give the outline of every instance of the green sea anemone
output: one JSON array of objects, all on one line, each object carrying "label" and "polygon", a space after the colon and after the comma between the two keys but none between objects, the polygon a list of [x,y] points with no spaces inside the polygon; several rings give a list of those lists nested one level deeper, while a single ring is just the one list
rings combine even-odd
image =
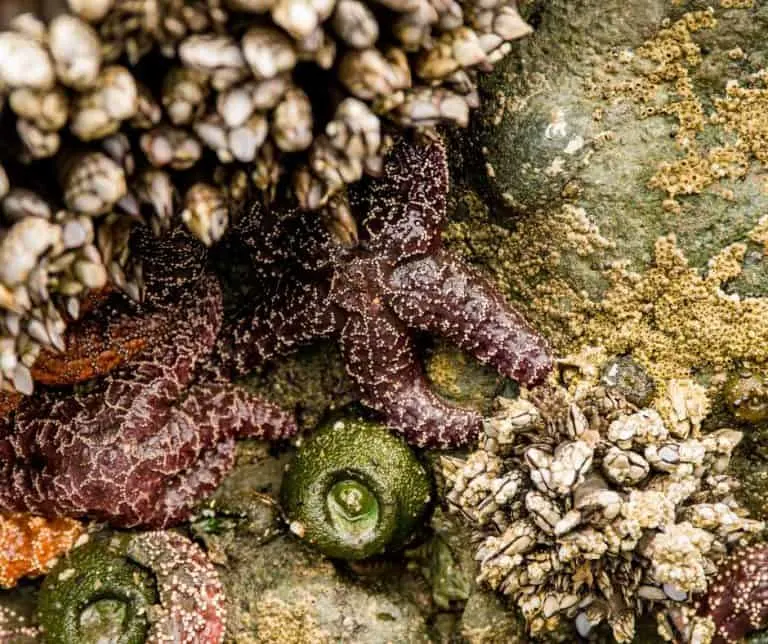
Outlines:
[{"label": "green sea anemone", "polygon": [[38,601],[38,616],[48,644],[93,644],[106,641],[116,644],[144,644],[148,631],[147,609],[157,600],[151,575],[145,570],[127,560],[121,553],[121,539],[101,539],[75,549],[46,576]]},{"label": "green sea anemone", "polygon": [[747,372],[741,372],[730,377],[725,386],[724,392],[725,400],[732,414],[737,420],[747,423],[760,423],[768,420],[768,380],[764,375]]},{"label": "green sea anemone", "polygon": [[101,538],[75,549],[53,569],[44,581],[38,602],[39,620],[48,644],[136,644],[168,642],[203,644],[223,644],[226,625],[225,595],[217,571],[199,546],[178,532],[158,530]]},{"label": "green sea anemone", "polygon": [[292,531],[329,557],[345,559],[362,559],[388,551],[394,551],[404,546],[424,515],[431,496],[431,484],[428,474],[412,450],[398,437],[394,436],[382,425],[357,419],[344,419],[329,423],[318,430],[301,446],[284,479],[281,493],[283,506],[291,522]]}]

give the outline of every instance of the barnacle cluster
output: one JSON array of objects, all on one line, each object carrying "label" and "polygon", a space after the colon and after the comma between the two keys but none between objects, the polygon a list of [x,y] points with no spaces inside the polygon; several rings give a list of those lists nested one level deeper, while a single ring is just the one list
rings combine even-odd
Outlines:
[{"label": "barnacle cluster", "polygon": [[140,220],[162,230],[176,209],[192,232],[209,245],[221,238],[237,205],[258,191],[269,201],[280,191],[293,195],[304,209],[323,209],[346,230],[352,228],[344,188],[367,174],[380,174],[392,129],[430,130],[439,123],[467,124],[469,110],[478,100],[474,77],[508,52],[509,42],[530,32],[511,0],[343,0],[197,0],[73,0],[47,23],[29,13],[18,15],[0,35],[0,103],[5,107],[0,125],[5,142],[0,159],[0,388],[30,393],[34,379],[29,370],[43,347],[62,349],[66,319],[77,318],[82,295],[111,281],[135,298],[142,297],[141,270],[131,262],[128,242],[132,225]]},{"label": "barnacle cluster", "polygon": [[[64,210],[54,212],[25,189],[9,190],[2,202],[3,213],[0,217],[0,389],[12,389],[31,394],[33,380],[31,368],[44,347],[63,351],[66,319],[79,317],[82,296],[90,290],[104,288],[109,275],[104,259],[112,263],[115,237],[104,228],[102,251],[98,249],[96,228],[92,219]],[[126,285],[119,262],[114,262],[113,275],[118,276],[117,282]],[[22,210],[13,213],[17,205]]]},{"label": "barnacle cluster", "polygon": [[533,636],[542,635],[570,621],[583,637],[605,621],[618,642],[633,641],[636,616],[649,611],[658,615],[661,634],[671,638],[673,630],[666,617],[675,606],[687,605],[695,594],[704,592],[730,546],[745,541],[764,528],[763,523],[748,519],[733,494],[739,483],[726,473],[732,451],[742,434],[726,427],[706,434],[701,429],[701,388],[690,382],[667,384],[668,409],[638,408],[614,389],[600,385],[578,388],[574,394],[556,386],[541,394],[500,401],[499,412],[486,423],[481,448],[464,459],[444,455],[441,460],[448,505],[477,526],[481,542],[475,556],[480,566],[479,580],[511,598],[522,611]]}]

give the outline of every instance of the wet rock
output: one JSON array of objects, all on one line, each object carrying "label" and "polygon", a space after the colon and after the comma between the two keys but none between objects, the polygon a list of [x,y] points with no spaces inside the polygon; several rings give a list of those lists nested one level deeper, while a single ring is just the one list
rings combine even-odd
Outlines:
[{"label": "wet rock", "polygon": [[416,605],[404,594],[378,588],[373,584],[364,584],[342,577],[331,563],[288,537],[281,536],[261,547],[253,548],[242,542],[237,551],[237,560],[221,575],[232,603],[228,640],[240,644],[294,644],[348,641],[374,644],[395,641],[419,643],[430,641],[426,621]]},{"label": "wet rock", "polygon": [[733,468],[741,483],[741,488],[737,493],[737,497],[750,512],[750,516],[760,520],[768,520],[768,461],[753,454],[749,454],[750,444],[734,458]]},{"label": "wet rock", "polygon": [[286,450],[277,456],[271,455],[268,444],[252,441],[245,441],[239,444],[236,467],[222,483],[211,498],[201,505],[191,525],[192,533],[204,543],[211,559],[225,566],[232,556],[236,559],[240,539],[248,539],[250,546],[259,546],[284,533],[284,525],[276,498],[280,485],[284,469],[291,456],[291,450]]},{"label": "wet rock", "polygon": [[425,360],[425,367],[428,378],[438,394],[452,402],[465,407],[471,407],[485,413],[489,412],[494,398],[506,387],[513,386],[511,382],[501,376],[493,369],[484,365],[456,348],[444,342],[437,342],[427,353]]},{"label": "wet rock", "polygon": [[[615,0],[604,2],[553,0],[534,12],[535,35],[515,44],[515,50],[486,82],[482,117],[477,119],[472,146],[483,153],[479,163],[467,165],[484,169],[478,185],[502,207],[492,218],[512,228],[521,213],[560,209],[564,204],[582,210],[613,247],[586,261],[572,248],[562,248],[559,270],[579,288],[594,292],[603,289],[601,270],[613,259],[628,260],[635,269],[649,264],[655,238],[675,230],[683,250],[698,267],[727,244],[745,238],[768,207],[768,196],[763,189],[761,153],[755,149],[742,176],[713,180],[696,175],[689,178],[697,186],[692,194],[672,195],[661,186],[649,186],[664,166],[683,160],[688,152],[705,159],[719,146],[734,140],[734,128],[707,120],[732,78],[745,83],[768,59],[764,34],[768,26],[768,7],[760,5],[751,10],[715,8],[715,26],[692,25],[683,39],[698,47],[699,53],[680,61],[691,91],[674,87],[679,78],[660,79],[654,76],[657,50],[642,50],[643,43],[659,40],[659,33],[688,12],[706,10],[705,3],[650,0],[628,3]],[[768,292],[765,262],[754,261],[739,281],[748,292]],[[695,146],[684,140],[690,127]]]},{"label": "wet rock", "polygon": [[496,594],[478,590],[470,596],[461,618],[459,629],[461,636],[469,644],[522,644],[529,641],[523,622],[514,611],[505,606]]},{"label": "wet rock", "polygon": [[319,342],[288,356],[275,365],[269,365],[263,372],[248,378],[246,383],[248,387],[279,404],[282,408],[295,411],[300,427],[306,429],[316,426],[323,416],[346,405],[356,399],[351,381],[346,374],[339,352],[333,344]]}]

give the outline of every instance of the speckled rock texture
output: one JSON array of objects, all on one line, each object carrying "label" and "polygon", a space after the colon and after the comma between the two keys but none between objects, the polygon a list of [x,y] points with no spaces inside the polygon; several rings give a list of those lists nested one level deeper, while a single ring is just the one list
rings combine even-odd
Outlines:
[{"label": "speckled rock texture", "polygon": [[561,355],[598,345],[609,356],[630,355],[657,378],[696,378],[707,384],[716,400],[730,376],[747,368],[759,376],[767,369],[768,315],[768,184],[764,178],[768,156],[768,49],[763,35],[768,27],[768,6],[761,2],[678,2],[658,0],[631,3],[551,0],[527,3],[525,16],[537,29],[485,83],[483,109],[468,138],[454,141],[453,171],[465,181],[454,193],[456,207],[445,235],[447,246],[490,272],[500,287],[550,339]]},{"label": "speckled rock texture", "polygon": [[[657,37],[665,19],[673,23],[689,9],[705,10],[706,3],[653,0],[632,3],[552,0],[531,14],[537,29],[532,37],[515,45],[520,55],[511,55],[486,84],[485,111],[477,129],[489,176],[485,179],[491,195],[514,211],[525,212],[566,203],[585,208],[602,233],[616,243],[615,255],[641,262],[650,259],[650,241],[670,230],[670,215],[663,208],[666,193],[646,187],[660,164],[681,157],[681,147],[675,137],[680,128],[673,115],[659,114],[643,119],[637,104],[605,89],[616,81],[644,79],[654,63],[638,51],[644,43]],[[760,69],[768,54],[762,36],[768,27],[768,7],[756,5],[755,9],[715,9],[716,26],[693,32],[693,40],[700,48],[700,63],[682,63],[688,70],[693,92],[707,115],[731,78],[742,80]],[[759,178],[762,164],[754,164],[747,179],[714,187],[682,203],[682,209],[672,223],[683,248],[702,264],[710,253],[744,235],[754,226],[768,201]],[[730,138],[720,127],[706,123],[697,136],[707,149]],[[734,190],[729,199],[717,187]],[[659,81],[660,94],[669,85]],[[743,57],[734,53],[741,46]],[[664,102],[657,95],[652,103]],[[672,90],[668,101],[676,100]]]},{"label": "speckled rock texture", "polygon": [[[581,209],[612,247],[599,250],[599,260],[588,260],[575,249],[563,248],[560,268],[577,288],[586,288],[593,295],[606,285],[600,271],[612,259],[629,259],[635,269],[648,265],[653,256],[653,243],[658,236],[675,231],[681,247],[695,264],[702,267],[721,247],[747,238],[768,206],[764,181],[765,139],[750,146],[745,172],[732,182],[727,176],[671,203],[665,190],[648,185],[662,166],[684,158],[689,150],[704,158],[714,148],[733,142],[739,132],[722,123],[708,123],[731,78],[743,83],[762,68],[768,56],[763,35],[768,27],[768,7],[758,1],[752,9],[726,9],[714,3],[715,26],[701,27],[689,18],[690,39],[700,50],[672,61],[683,69],[691,91],[678,92],[674,85],[683,74],[654,77],[659,62],[652,57],[672,48],[672,38],[659,38],[659,32],[693,11],[706,11],[706,3],[653,0],[632,3],[553,0],[528,4],[527,17],[537,29],[533,36],[515,44],[515,52],[486,80],[482,117],[475,121],[473,146],[462,146],[480,153],[464,170],[475,170],[474,185],[497,206],[491,218],[504,227],[513,227],[521,214],[570,208]],[[765,269],[753,265],[741,281],[752,290],[766,292]],[[643,52],[643,44],[655,40],[657,49]],[[695,137],[693,143],[681,141],[681,133]],[[678,33],[680,43],[687,44],[688,36]],[[700,112],[702,123],[690,123]],[[764,133],[764,120],[756,128]]]}]

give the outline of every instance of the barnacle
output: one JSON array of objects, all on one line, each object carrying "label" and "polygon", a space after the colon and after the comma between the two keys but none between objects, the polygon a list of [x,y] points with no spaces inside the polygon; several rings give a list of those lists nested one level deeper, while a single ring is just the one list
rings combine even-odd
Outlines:
[{"label": "barnacle", "polygon": [[763,523],[748,519],[733,495],[739,482],[726,474],[731,453],[742,434],[726,427],[704,434],[695,385],[668,383],[665,388],[671,398],[680,390],[693,399],[688,406],[672,399],[667,405],[678,412],[673,423],[653,407],[637,408],[617,390],[594,385],[571,394],[559,387],[513,400],[501,399],[498,413],[487,421],[480,449],[465,459],[448,456],[440,458],[448,506],[474,524],[482,540],[475,556],[480,565],[479,581],[508,596],[521,608],[533,636],[542,635],[569,620],[583,637],[604,621],[609,625],[617,642],[633,641],[636,617],[645,611],[665,615],[708,589],[720,560],[732,544],[743,542],[763,530]]},{"label": "barnacle", "polygon": [[[0,53],[5,52],[0,70],[23,149],[31,160],[56,156],[61,146],[61,133],[67,125],[79,140],[91,143],[123,131],[140,144],[144,165],[185,169],[201,160],[203,143],[221,164],[238,163],[258,176],[261,159],[277,154],[280,169],[271,180],[277,180],[284,171],[293,173],[293,192],[303,207],[313,210],[329,204],[332,197],[364,175],[379,172],[390,128],[429,130],[439,123],[466,125],[470,108],[477,105],[476,74],[489,69],[509,51],[509,42],[530,32],[512,0],[448,2],[425,0],[390,0],[385,2],[313,0],[267,0],[260,2],[149,0],[142,2],[120,0],[109,3],[72,2],[69,11],[45,24],[27,15],[12,22],[12,30],[0,33]],[[151,72],[137,63],[146,56],[163,57]]]},{"label": "barnacle", "polygon": [[[104,264],[104,254],[99,252],[93,222],[87,217],[63,210],[49,217],[21,214],[8,228],[0,228],[0,348],[0,389],[15,389],[24,393],[31,393],[33,382],[31,369],[42,348],[64,350],[65,316],[76,317],[80,311],[80,298],[89,291],[103,288],[107,281],[107,269]],[[3,202],[7,220],[10,207],[17,198],[24,204],[26,196],[12,190]]]}]

